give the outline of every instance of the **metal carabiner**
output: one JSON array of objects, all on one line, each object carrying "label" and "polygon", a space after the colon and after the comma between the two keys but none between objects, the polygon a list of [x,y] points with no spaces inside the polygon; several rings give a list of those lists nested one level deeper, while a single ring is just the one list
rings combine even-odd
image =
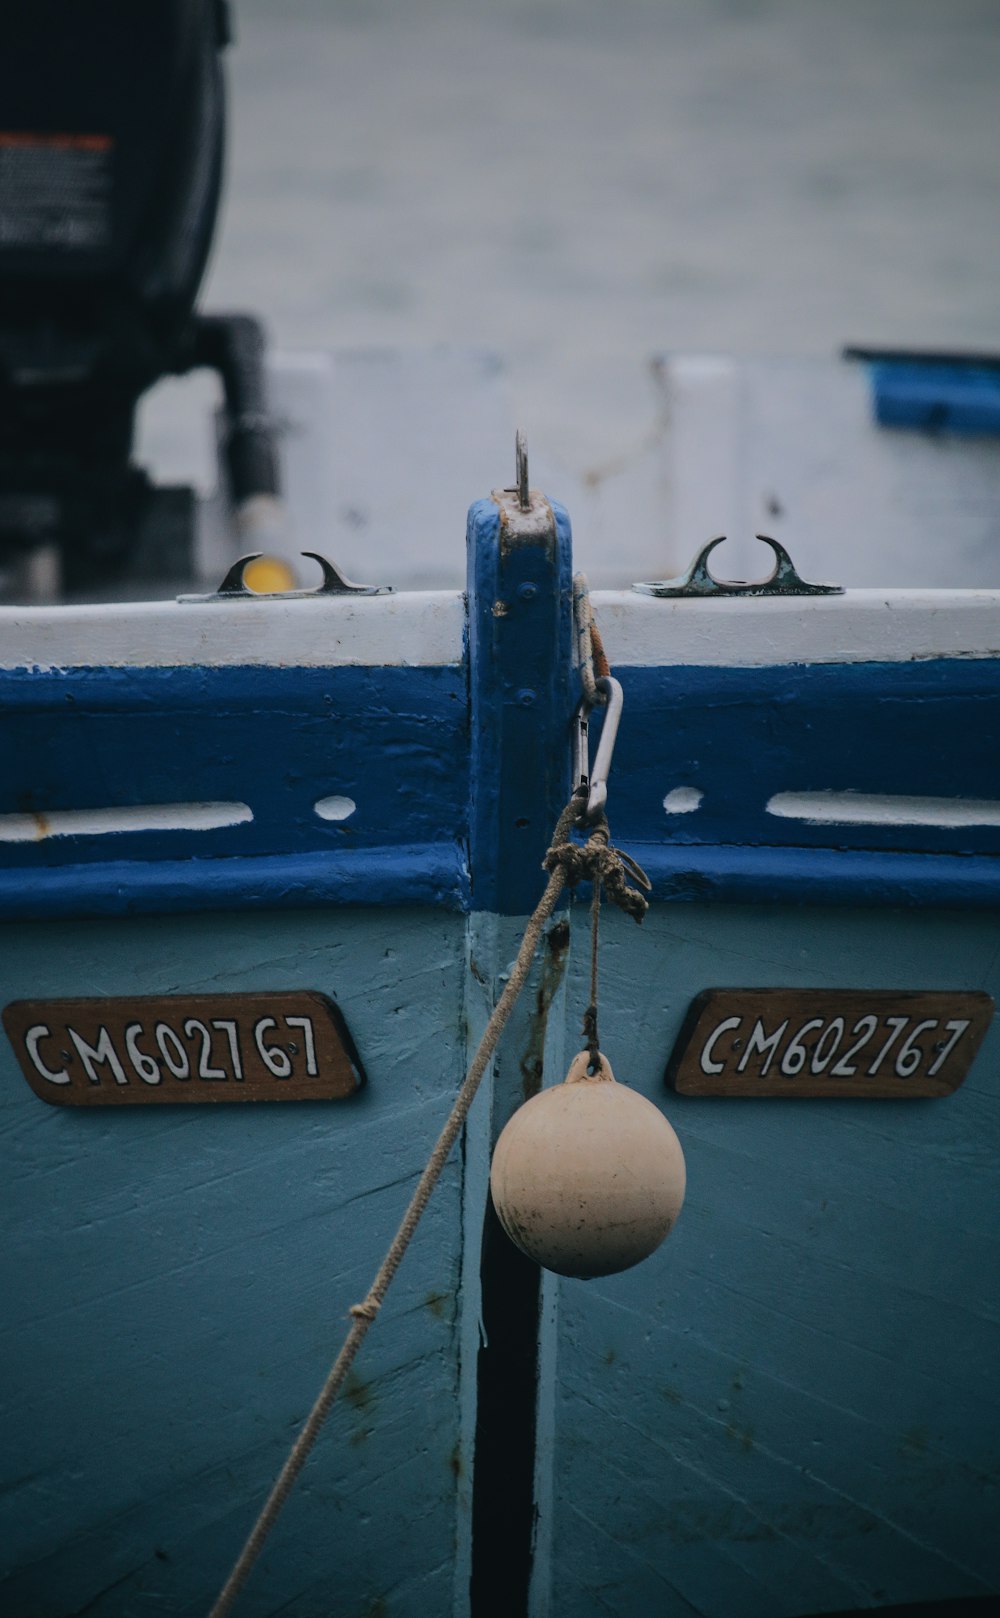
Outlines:
[{"label": "metal carabiner", "polygon": [[595,686],[607,695],[602,731],[592,772],[589,761],[589,721],[592,710],[585,697],[581,699],[574,715],[574,757],[573,762],[574,790],[583,784],[589,788],[585,817],[592,820],[605,809],[607,798],[607,781],[623,706],[623,692],[620,683],[613,676],[603,676],[596,679]]}]

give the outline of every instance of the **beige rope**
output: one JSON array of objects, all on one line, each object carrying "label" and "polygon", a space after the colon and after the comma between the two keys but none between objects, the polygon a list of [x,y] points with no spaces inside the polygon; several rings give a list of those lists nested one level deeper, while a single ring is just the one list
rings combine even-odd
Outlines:
[{"label": "beige rope", "polygon": [[[544,865],[549,874],[545,890],[527,925],[512,972],[493,1011],[466,1076],[397,1231],[364,1301],[349,1308],[352,1323],[320,1392],[285,1461],[208,1618],[226,1618],[250,1574],[312,1448],[406,1252],[469,1111],[485,1071],[529,973],[543,927],[551,915],[563,887],[589,878],[594,884],[597,905],[602,882],[610,899],[640,922],[648,907],[644,898],[626,880],[628,874],[648,889],[648,880],[630,858],[611,847],[607,820],[602,814],[583,846],[570,841],[570,832],[580,821],[587,792],[580,788],[560,815]],[[586,577],[578,574],[574,580],[574,600],[581,651],[581,678],[592,706],[607,700],[594,686],[595,662],[600,676],[609,670],[591,612]]]},{"label": "beige rope", "polygon": [[[470,1108],[490,1058],[528,976],[543,927],[551,915],[563,886],[580,878],[567,876],[566,864],[557,860],[549,866],[549,878],[541,899],[529,921],[512,972],[493,1011],[465,1079],[399,1227],[364,1301],[349,1310],[354,1319],[324,1384],[208,1617],[225,1618],[245,1583],[317,1437],[402,1260]],[[559,846],[576,848],[565,840],[581,814],[581,799],[576,795],[562,812],[554,834],[552,855]]]},{"label": "beige rope", "polygon": [[574,618],[576,628],[579,671],[586,704],[591,708],[606,704],[607,696],[596,686],[596,679],[610,674],[610,668],[599,631],[593,617],[587,576],[579,572],[573,579]]}]

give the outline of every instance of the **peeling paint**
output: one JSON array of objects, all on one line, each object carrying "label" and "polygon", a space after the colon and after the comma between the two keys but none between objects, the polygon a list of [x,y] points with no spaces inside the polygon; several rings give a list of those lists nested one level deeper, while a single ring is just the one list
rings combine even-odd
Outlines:
[{"label": "peeling paint", "polygon": [[376,1395],[372,1384],[361,1379],[355,1371],[351,1371],[344,1384],[343,1391],[343,1396],[354,1411],[360,1413],[371,1414],[376,1402]]},{"label": "peeling paint", "polygon": [[726,1436],[739,1445],[740,1449],[746,1454],[750,1454],[754,1448],[754,1429],[751,1425],[740,1426],[735,1423],[727,1423],[725,1428]]},{"label": "peeling paint", "polygon": [[926,1427],[922,1424],[916,1424],[902,1434],[898,1447],[898,1453],[901,1458],[909,1460],[920,1459],[927,1455],[930,1444],[930,1436]]}]

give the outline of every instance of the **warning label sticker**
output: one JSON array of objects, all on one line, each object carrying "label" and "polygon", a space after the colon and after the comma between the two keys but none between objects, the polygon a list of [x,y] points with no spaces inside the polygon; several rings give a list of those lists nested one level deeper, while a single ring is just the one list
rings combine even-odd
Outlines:
[{"label": "warning label sticker", "polygon": [[0,247],[94,251],[109,246],[111,235],[111,166],[114,141],[107,135],[0,132]]}]

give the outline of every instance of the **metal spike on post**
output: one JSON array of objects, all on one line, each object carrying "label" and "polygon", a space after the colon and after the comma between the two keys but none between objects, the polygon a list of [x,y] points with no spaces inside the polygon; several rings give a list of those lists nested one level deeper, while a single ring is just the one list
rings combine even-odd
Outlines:
[{"label": "metal spike on post", "polygon": [[530,503],[528,457],[526,436],[522,428],[517,428],[515,442],[516,472],[516,487],[520,509],[525,512],[530,511]]}]

